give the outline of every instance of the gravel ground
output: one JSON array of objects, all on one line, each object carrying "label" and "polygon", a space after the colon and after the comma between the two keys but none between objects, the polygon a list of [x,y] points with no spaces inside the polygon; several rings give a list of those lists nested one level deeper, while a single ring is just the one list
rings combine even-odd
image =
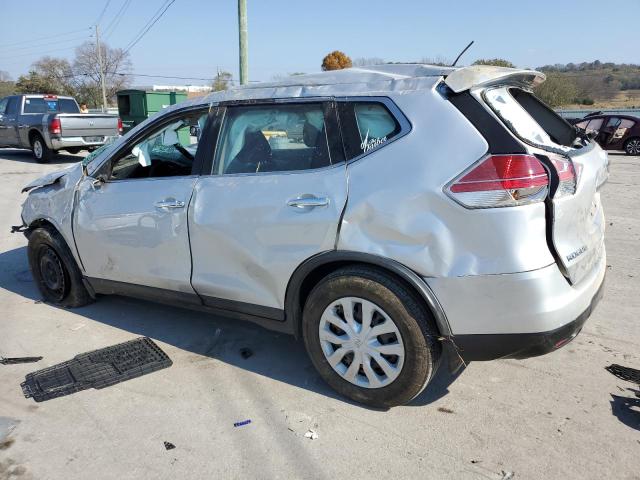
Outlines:
[{"label": "gravel ground", "polygon": [[[9,226],[19,223],[20,188],[32,179],[79,159],[78,155],[59,155],[51,165],[34,164],[28,151],[0,150],[0,311],[0,356],[43,355],[39,364],[0,366],[0,479],[277,478],[502,478],[512,472],[515,479],[596,478],[639,479],[640,471],[640,401],[631,390],[635,385],[615,378],[603,368],[614,362],[640,370],[640,158],[611,154],[611,177],[603,192],[607,224],[608,271],[605,296],[581,334],[568,346],[550,355],[522,361],[508,360],[472,364],[454,378],[442,368],[434,384],[410,405],[385,411],[366,409],[336,396],[317,376],[299,341],[244,323],[127,298],[105,297],[90,306],[70,311],[41,303],[28,269],[24,236],[8,234]],[[77,354],[142,336],[151,336],[173,361],[173,367],[101,390],[90,390],[42,403],[23,398],[20,387],[26,373],[70,359]],[[239,351],[248,346],[254,354],[245,360]],[[319,434],[316,440],[303,436],[310,428]],[[233,423],[251,418],[251,424],[235,428]],[[176,446],[165,450],[164,441]]]}]

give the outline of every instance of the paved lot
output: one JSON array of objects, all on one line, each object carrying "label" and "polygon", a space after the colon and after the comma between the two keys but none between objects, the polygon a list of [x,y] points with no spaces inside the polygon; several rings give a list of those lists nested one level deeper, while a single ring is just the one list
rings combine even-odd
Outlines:
[{"label": "paved lot", "polygon": [[[28,153],[0,149],[0,356],[44,355],[39,364],[0,366],[0,479],[161,478],[503,478],[503,472],[514,472],[516,479],[569,478],[640,479],[640,402],[627,384],[603,369],[612,362],[640,369],[640,158],[611,155],[612,175],[604,190],[607,225],[608,273],[605,297],[576,341],[552,355],[523,361],[508,360],[472,364],[454,379],[443,369],[434,386],[408,406],[381,412],[360,407],[335,396],[314,371],[300,342],[250,325],[130,299],[110,297],[82,309],[66,310],[41,303],[28,269],[24,236],[8,234],[9,226],[19,222],[20,188],[33,178],[77,160],[78,156],[58,156],[55,164],[36,165]],[[39,404],[23,398],[19,386],[28,372],[70,359],[80,353],[141,336],[153,337],[175,362],[171,368],[102,390],[90,390]],[[243,347],[251,348],[255,355],[244,360],[238,352]],[[234,429],[233,422],[251,418],[252,424]],[[314,441],[303,436],[310,427],[320,436]],[[177,446],[165,451],[164,440]]]}]

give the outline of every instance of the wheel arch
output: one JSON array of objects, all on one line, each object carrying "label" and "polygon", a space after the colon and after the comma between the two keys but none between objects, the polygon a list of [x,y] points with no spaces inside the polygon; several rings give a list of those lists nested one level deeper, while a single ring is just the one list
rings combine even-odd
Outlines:
[{"label": "wheel arch", "polygon": [[451,330],[446,315],[434,293],[425,281],[415,272],[399,262],[377,255],[359,252],[347,251],[328,251],[316,255],[304,261],[293,273],[288,283],[285,295],[285,309],[286,315],[296,337],[300,336],[302,321],[302,310],[307,297],[315,285],[328,274],[342,267],[349,265],[358,265],[371,267],[389,274],[398,279],[414,292],[433,315],[439,334],[444,337],[451,337]]},{"label": "wheel arch", "polygon": [[30,147],[35,137],[38,136],[41,138],[46,142],[42,133],[36,128],[31,128],[28,133],[28,138],[27,136]]}]

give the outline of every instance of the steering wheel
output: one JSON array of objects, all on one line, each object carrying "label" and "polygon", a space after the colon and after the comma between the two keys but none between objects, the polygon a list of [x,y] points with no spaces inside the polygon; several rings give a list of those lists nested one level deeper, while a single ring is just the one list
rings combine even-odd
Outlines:
[{"label": "steering wheel", "polygon": [[195,157],[185,148],[179,143],[176,143],[172,145],[183,155],[190,160],[193,161]]}]

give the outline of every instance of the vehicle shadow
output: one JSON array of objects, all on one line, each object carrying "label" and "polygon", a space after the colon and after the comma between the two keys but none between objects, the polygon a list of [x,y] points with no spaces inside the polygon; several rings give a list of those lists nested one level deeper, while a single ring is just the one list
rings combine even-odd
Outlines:
[{"label": "vehicle shadow", "polygon": [[[0,148],[0,156],[3,161],[13,161],[23,163],[31,163],[35,164],[37,163],[30,150]],[[84,152],[80,154],[69,154],[64,151],[53,156],[47,163],[51,165],[61,165],[78,162],[82,160],[86,154]]]},{"label": "vehicle shadow", "polygon": [[[146,336],[196,355],[209,357],[275,380],[362,407],[340,396],[321,379],[307,355],[303,343],[292,336],[270,331],[252,323],[225,318],[210,314],[168,306],[131,298],[112,296],[101,296],[98,301],[85,307],[74,309],[74,313],[95,321],[129,332],[137,336]],[[35,301],[40,301],[41,297],[33,281],[28,267],[26,246],[0,253],[0,287]],[[448,387],[461,373],[451,375],[444,361],[429,387],[411,402],[409,406],[423,406],[429,404],[448,394]],[[188,355],[173,361],[198,362],[199,358]],[[248,358],[243,358],[242,349],[250,349],[252,355]],[[78,344],[78,353],[83,353],[83,346]]]},{"label": "vehicle shadow", "polygon": [[612,414],[620,420],[623,424],[640,431],[640,390],[628,388],[629,391],[636,395],[634,397],[627,397],[611,394],[612,399],[610,403],[611,403]]}]

